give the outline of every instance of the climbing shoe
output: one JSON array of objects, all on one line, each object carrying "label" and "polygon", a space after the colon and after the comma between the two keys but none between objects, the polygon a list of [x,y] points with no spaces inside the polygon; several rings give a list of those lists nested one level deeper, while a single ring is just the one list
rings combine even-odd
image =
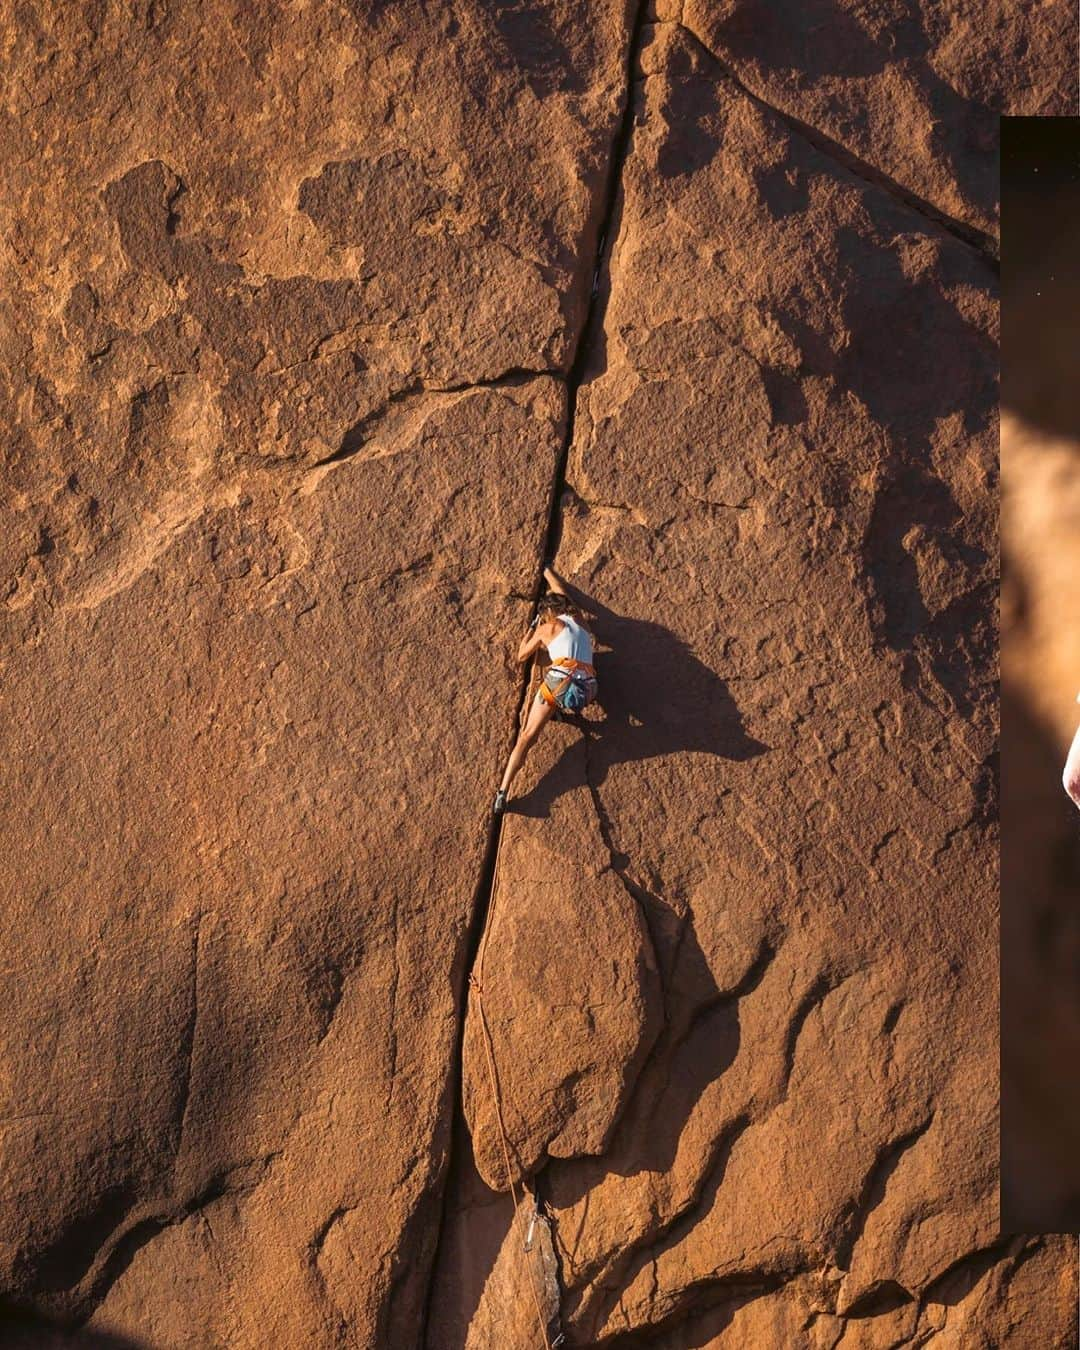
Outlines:
[{"label": "climbing shoe", "polygon": [[498,816],[504,812],[507,798],[507,791],[504,789],[499,789],[496,794],[493,809],[493,815]]}]

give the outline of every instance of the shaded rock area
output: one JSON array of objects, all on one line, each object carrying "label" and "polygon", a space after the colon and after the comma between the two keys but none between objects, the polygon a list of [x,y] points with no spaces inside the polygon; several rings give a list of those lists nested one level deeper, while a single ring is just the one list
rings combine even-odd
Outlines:
[{"label": "shaded rock area", "polygon": [[1070,6],[1055,0],[1037,11],[1000,0],[943,4],[903,0],[882,8],[849,0],[655,0],[663,18],[680,20],[748,91],[796,122],[800,131],[888,191],[940,216],[950,229],[992,248],[998,212],[996,157],[999,113],[1069,115],[1076,113],[1075,68],[1062,62],[1060,53],[1076,51],[1076,20]]},{"label": "shaded rock area", "polygon": [[[137,1347],[530,1346],[563,1334],[570,1345],[1073,1345],[1076,1255],[1071,1239],[1001,1237],[997,1225],[994,688],[996,307],[990,107],[1061,111],[1076,56],[1055,3],[997,25],[1007,40],[990,89],[969,73],[965,16],[915,9],[887,40],[844,4],[817,16],[850,55],[819,61],[750,5],[484,4],[148,4],[19,7],[9,28],[3,93],[5,280],[3,570],[3,1063],[0,1295],[10,1343]],[[510,659],[548,545],[594,615],[603,706],[596,716],[549,726],[518,781],[493,859],[487,812],[524,690]],[[522,1209],[512,1221],[471,971],[480,983]]]}]

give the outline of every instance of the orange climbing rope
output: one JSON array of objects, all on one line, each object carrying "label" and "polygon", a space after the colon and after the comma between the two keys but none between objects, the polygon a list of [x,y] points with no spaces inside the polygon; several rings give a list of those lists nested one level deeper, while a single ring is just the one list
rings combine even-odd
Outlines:
[{"label": "orange climbing rope", "polygon": [[[492,879],[491,900],[486,917],[475,969],[469,976],[469,984],[474,994],[481,1027],[490,1084],[502,1149],[504,1164],[514,1207],[513,1227],[520,1231],[518,1193],[510,1158],[510,1148],[503,1119],[492,1042],[483,1005],[483,978],[488,938],[497,895],[502,838],[500,827]],[[553,1350],[532,1269],[532,1262],[527,1262],[530,1288],[545,1350]],[[531,677],[528,691],[531,695]],[[526,709],[530,706],[527,698]]]}]

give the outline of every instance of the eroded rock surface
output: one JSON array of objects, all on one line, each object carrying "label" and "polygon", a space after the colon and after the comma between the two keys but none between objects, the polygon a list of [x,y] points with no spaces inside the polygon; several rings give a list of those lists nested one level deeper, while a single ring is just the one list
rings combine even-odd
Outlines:
[{"label": "eroded rock surface", "polygon": [[463,1103],[479,1172],[492,1187],[506,1189],[508,1181],[499,1114],[510,1145],[511,1176],[516,1180],[533,1175],[549,1158],[606,1154],[612,1133],[660,1027],[659,983],[652,941],[636,899],[609,858],[584,777],[585,749],[579,744],[566,756],[567,795],[539,818],[513,818],[504,835],[485,936],[473,968],[479,989],[471,991],[464,1047]]},{"label": "eroded rock surface", "polygon": [[[664,992],[665,1024],[603,1158],[554,1159],[536,1181],[554,1221],[571,1343],[617,1345],[1025,1343],[1001,1312],[1036,1257],[1063,1280],[1033,1317],[1040,1333],[1069,1344],[1072,1242],[1000,1238],[997,1205],[995,734],[996,283],[989,257],[968,238],[857,171],[742,90],[678,23],[644,30],[641,72],[596,356],[579,391],[562,511],[561,568],[596,603],[606,719],[589,738],[585,776],[612,850],[650,928]],[[530,764],[520,811],[550,817],[571,793],[558,732]],[[506,852],[500,884],[505,898],[518,885]],[[742,935],[741,972],[731,968],[733,930]],[[480,1300],[516,1317],[494,1289]],[[454,1222],[469,1223],[466,1195]]]},{"label": "eroded rock surface", "polygon": [[161,1345],[414,1344],[422,1322],[448,1149],[465,934],[484,845],[488,785],[504,753],[516,695],[502,638],[524,621],[565,429],[565,381],[585,308],[630,35],[623,6],[595,7],[588,31],[574,35],[574,9],[518,16],[327,4],[313,8],[150,5],[133,18],[102,7],[23,7],[9,35],[5,193],[9,291],[4,406],[11,433],[4,491],[5,829],[19,843],[4,854],[5,1044],[3,1285],[6,1299]]},{"label": "eroded rock surface", "polygon": [[1075,111],[1075,73],[1061,62],[1061,52],[1075,50],[1075,14],[1056,0],[1037,11],[996,0],[990,5],[973,0],[947,4],[902,0],[884,8],[843,0],[656,0],[656,12],[692,32],[747,90],[795,122],[800,132],[844,159],[852,171],[942,217],[949,227],[991,246],[998,215],[996,151],[999,113],[1067,115]]},{"label": "eroded rock surface", "polygon": [[[772,27],[753,51],[730,47],[749,9],[562,3],[497,6],[155,4],[20,8],[9,27],[4,98],[5,412],[10,434],[2,502],[5,905],[2,1297],[43,1345],[77,1324],[104,1343],[172,1347],[537,1345],[529,1284],[569,1344],[646,1345],[1069,1344],[1076,1251],[1066,1239],[1001,1239],[996,1230],[993,686],[995,312],[987,183],[996,148],[968,130],[982,86],[944,98],[966,23],[923,13],[927,44],[854,46],[858,71],[797,70]],[[510,1217],[467,976],[482,915],[487,814],[519,698],[509,647],[526,618],[554,511],[560,568],[597,603],[603,718],[546,731],[507,818],[482,982],[515,1159],[543,1213],[527,1264]],[[998,89],[1057,112],[1070,54],[1053,4],[1025,17]],[[855,125],[874,60],[915,124],[933,114],[950,148],[884,133],[882,101]]]}]

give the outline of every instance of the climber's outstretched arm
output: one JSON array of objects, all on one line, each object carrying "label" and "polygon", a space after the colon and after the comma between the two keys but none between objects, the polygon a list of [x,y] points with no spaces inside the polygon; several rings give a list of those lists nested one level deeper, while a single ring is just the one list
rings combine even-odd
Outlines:
[{"label": "climber's outstretched arm", "polygon": [[543,645],[539,633],[539,629],[530,628],[520,642],[517,657],[518,662],[524,662],[530,659]]},{"label": "climber's outstretched arm", "polygon": [[1073,739],[1065,764],[1062,779],[1065,790],[1076,806],[1080,809],[1080,728],[1079,726]]}]

